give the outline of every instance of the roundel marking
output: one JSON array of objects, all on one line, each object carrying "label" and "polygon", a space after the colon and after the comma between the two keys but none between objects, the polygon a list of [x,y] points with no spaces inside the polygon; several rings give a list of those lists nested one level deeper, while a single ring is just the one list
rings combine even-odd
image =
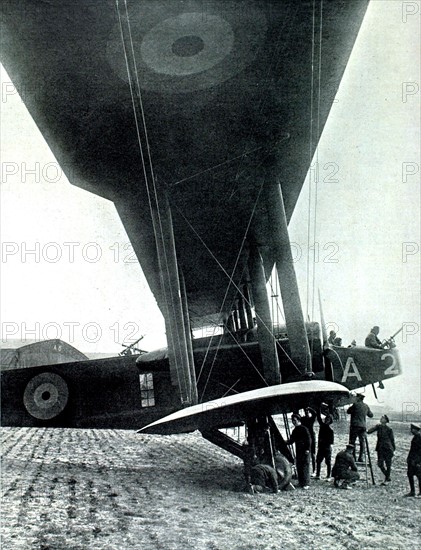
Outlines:
[{"label": "roundel marking", "polygon": [[[244,70],[255,58],[266,37],[268,23],[262,10],[252,3],[247,10],[239,11],[230,9],[229,2],[219,4],[218,14],[204,12],[202,4],[196,3],[198,11],[175,13],[172,1],[154,10],[148,10],[148,4],[142,3],[133,5],[130,17],[131,46],[136,64],[137,78],[141,89],[155,91],[162,95],[193,92],[218,85]],[[126,83],[128,79],[124,49],[119,25],[115,25],[110,34],[106,46],[106,58],[114,74]],[[167,16],[173,11],[172,17]]]},{"label": "roundel marking", "polygon": [[69,393],[67,384],[62,377],[54,373],[47,372],[34,376],[28,383],[25,389],[23,399],[24,405],[29,414],[35,418],[42,420],[49,420],[54,418],[60,414],[65,408],[68,401]]},{"label": "roundel marking", "polygon": [[209,15],[205,17],[199,13],[185,13],[175,17],[167,19],[156,25],[145,35],[141,44],[140,52],[143,60],[148,67],[157,73],[173,76],[186,76],[209,70],[222,60],[231,52],[234,41],[234,35],[231,25],[219,16]]}]

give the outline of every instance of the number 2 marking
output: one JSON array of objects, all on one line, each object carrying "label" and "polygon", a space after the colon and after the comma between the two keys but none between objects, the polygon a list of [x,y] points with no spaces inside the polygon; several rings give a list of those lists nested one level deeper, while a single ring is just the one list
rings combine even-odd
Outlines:
[{"label": "number 2 marking", "polygon": [[392,358],[392,363],[384,372],[385,375],[396,375],[400,373],[398,365],[395,356],[389,353],[387,353],[382,355],[381,360],[385,360],[388,357]]}]

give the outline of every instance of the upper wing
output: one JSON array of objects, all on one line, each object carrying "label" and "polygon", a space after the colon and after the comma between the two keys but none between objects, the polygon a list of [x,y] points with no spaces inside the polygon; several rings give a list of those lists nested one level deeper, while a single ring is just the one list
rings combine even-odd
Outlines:
[{"label": "upper wing", "polygon": [[326,401],[330,402],[348,397],[350,392],[343,386],[332,382],[318,381],[303,381],[266,387],[237,394],[192,406],[175,412],[142,428],[139,432],[145,433],[168,434],[192,431],[197,429],[204,431],[217,427],[234,426],[246,421],[248,418],[283,413],[303,408]]},{"label": "upper wing", "polygon": [[[160,307],[164,306],[159,283],[155,238],[145,183],[146,171],[153,175],[153,189],[167,188],[171,203],[178,258],[184,277],[193,320],[220,311],[230,275],[239,284],[246,262],[246,253],[241,247],[253,215],[253,236],[267,247],[264,261],[271,268],[270,225],[263,205],[254,210],[265,184],[279,178],[282,186],[287,216],[291,215],[359,29],[368,0],[326,0],[319,2],[232,0],[169,0],[127,1],[128,13],[123,15],[123,24],[129,21],[131,51],[135,60],[141,95],[144,133],[140,136],[149,158],[141,158],[118,16],[125,3],[111,0],[55,0],[47,2],[4,0],[2,7],[2,52],[4,65],[51,149],[73,184],[113,200]],[[225,301],[227,310],[236,288],[232,288]]]}]

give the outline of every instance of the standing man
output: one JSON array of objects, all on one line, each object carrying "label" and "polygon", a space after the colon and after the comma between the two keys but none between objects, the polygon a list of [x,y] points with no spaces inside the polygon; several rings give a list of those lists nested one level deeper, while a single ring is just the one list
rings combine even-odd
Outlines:
[{"label": "standing man", "polygon": [[383,346],[381,342],[378,337],[379,332],[380,330],[378,326],[374,326],[371,330],[369,334],[367,336],[365,340],[365,346],[371,348],[379,349],[383,349]]},{"label": "standing man", "polygon": [[289,439],[286,442],[287,445],[295,444],[296,460],[296,466],[299,486],[305,490],[309,489],[310,479],[310,462],[311,440],[310,435],[306,427],[301,424],[301,418],[299,414],[294,413],[291,417],[294,428]]},{"label": "standing man", "polygon": [[363,401],[365,396],[362,394],[357,394],[357,401],[347,410],[347,414],[351,415],[349,440],[349,444],[354,446],[353,454],[355,459],[355,443],[358,436],[359,442],[359,453],[358,462],[362,462],[365,448],[366,430],[367,429],[366,422],[366,416],[372,418],[373,414],[368,406]]},{"label": "standing man", "polygon": [[340,451],[336,456],[334,465],[332,470],[332,474],[334,478],[334,486],[338,488],[340,487],[339,482],[343,479],[342,488],[345,489],[350,489],[349,484],[359,480],[359,474],[353,457],[354,445],[348,444],[345,450]]},{"label": "standing man", "polygon": [[407,459],[407,463],[408,467],[407,472],[410,488],[410,492],[404,496],[408,497],[415,497],[415,489],[414,476],[418,477],[419,491],[419,496],[421,496],[421,429],[419,425],[411,424],[410,429],[414,437],[411,442],[410,450]]},{"label": "standing man", "polygon": [[387,424],[389,423],[389,419],[387,415],[383,415],[380,420],[380,424],[378,424],[367,431],[368,435],[377,431],[377,439],[376,450],[378,458],[377,465],[384,475],[385,479],[382,485],[385,485],[391,481],[390,477],[392,460],[395,450],[395,443],[393,431]]},{"label": "standing man", "polygon": [[324,420],[322,419],[320,411],[318,411],[317,416],[319,425],[318,444],[316,462],[316,475],[315,479],[320,479],[320,474],[322,461],[325,460],[327,471],[326,477],[328,480],[331,476],[331,466],[332,446],[334,442],[334,433],[331,427],[332,422],[332,418],[330,415],[326,415]]},{"label": "standing man", "polygon": [[316,471],[315,470],[315,465],[316,443],[316,438],[314,429],[314,425],[317,415],[315,410],[308,406],[304,411],[304,416],[301,417],[301,423],[308,431],[310,435],[311,443],[311,456],[312,472]]}]

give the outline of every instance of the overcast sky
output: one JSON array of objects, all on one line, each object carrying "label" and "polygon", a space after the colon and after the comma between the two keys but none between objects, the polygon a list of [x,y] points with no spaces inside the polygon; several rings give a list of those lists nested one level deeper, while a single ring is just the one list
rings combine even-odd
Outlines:
[{"label": "overcast sky", "polygon": [[[380,400],[399,409],[406,401],[419,408],[421,399],[420,362],[420,144],[419,140],[420,78],[419,62],[420,22],[419,3],[390,0],[373,0],[370,5],[318,148],[317,209],[311,209],[311,228],[316,214],[316,259],[314,277],[312,265],[307,266],[308,179],[290,224],[290,231],[304,311],[318,316],[318,305],[313,300],[314,290],[321,289],[325,318],[343,339],[345,346],[354,338],[361,344],[373,324],[381,325],[381,337],[388,337],[405,323],[405,334],[397,339],[405,374],[387,383]],[[112,203],[70,185],[57,166],[56,161],[3,70],[1,114],[2,148],[1,236],[3,243],[1,270],[1,318],[2,338],[61,338],[83,351],[120,351],[119,343],[146,335],[141,346],[148,350],[165,344],[163,320],[150,293],[140,268],[131,253],[128,239]],[[312,197],[314,202],[316,186],[314,170],[311,175]]]}]

